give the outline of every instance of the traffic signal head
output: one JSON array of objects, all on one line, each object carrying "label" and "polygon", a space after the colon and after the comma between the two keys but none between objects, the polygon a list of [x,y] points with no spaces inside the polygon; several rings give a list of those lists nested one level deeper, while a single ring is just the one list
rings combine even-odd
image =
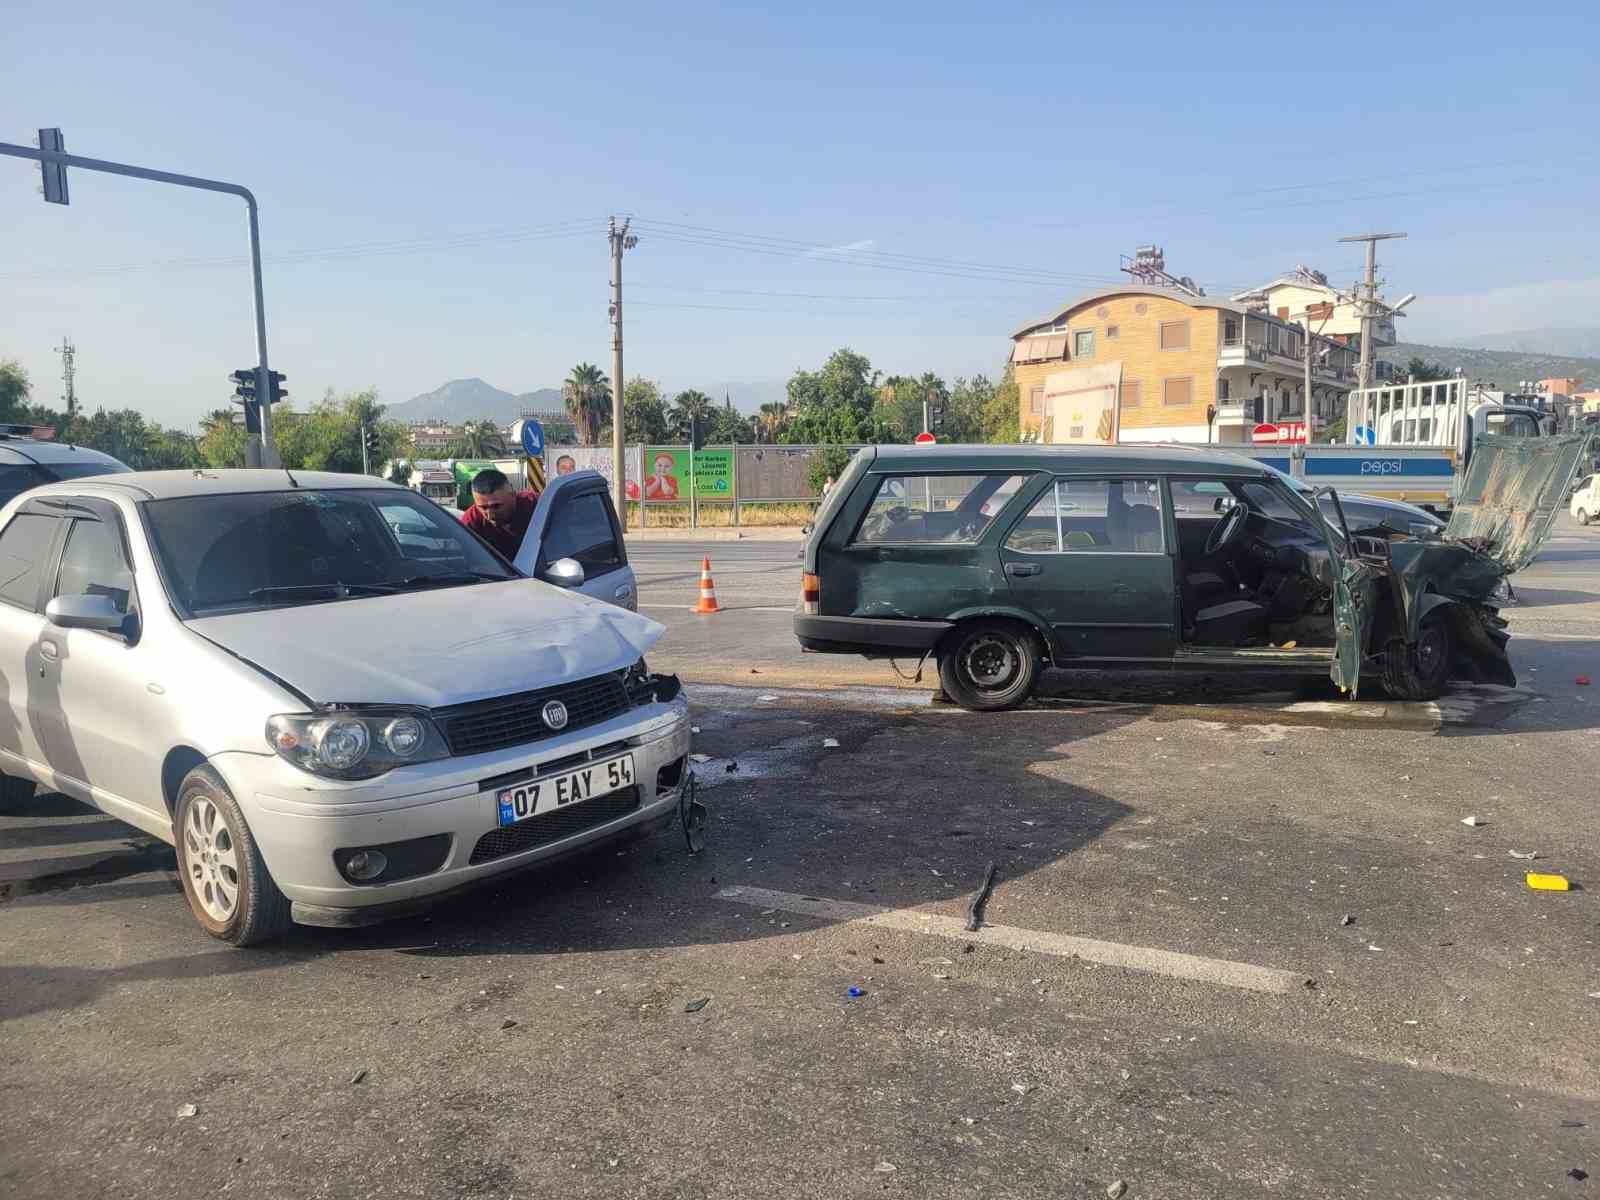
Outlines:
[{"label": "traffic signal head", "polygon": [[255,368],[245,368],[233,371],[229,376],[229,381],[235,385],[234,395],[241,400],[253,400],[255,396],[257,378]]},{"label": "traffic signal head", "polygon": [[936,431],[941,429],[944,423],[945,409],[943,405],[930,405],[929,410],[929,425],[931,431]]},{"label": "traffic signal head", "polygon": [[692,450],[698,451],[704,448],[705,429],[703,420],[696,414],[690,417],[690,441]]},{"label": "traffic signal head", "polygon": [[364,443],[369,453],[376,454],[379,449],[380,441],[378,429],[374,426],[364,427],[363,433]]},{"label": "traffic signal head", "polygon": [[269,399],[272,404],[280,403],[289,393],[287,389],[281,386],[286,379],[285,374],[272,370],[269,374]]}]

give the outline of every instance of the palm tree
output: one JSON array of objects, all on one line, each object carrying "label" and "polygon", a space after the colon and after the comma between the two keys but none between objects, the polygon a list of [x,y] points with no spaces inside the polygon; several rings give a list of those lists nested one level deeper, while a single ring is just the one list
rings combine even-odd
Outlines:
[{"label": "palm tree", "polygon": [[504,439],[498,427],[492,421],[482,420],[477,422],[467,422],[463,427],[460,443],[466,453],[463,457],[476,458],[491,458],[503,455],[505,451]]},{"label": "palm tree", "polygon": [[686,436],[690,426],[691,418],[697,418],[704,429],[711,415],[713,401],[705,394],[696,390],[687,390],[677,394],[671,404],[671,419],[675,427]]},{"label": "palm tree", "polygon": [[575,366],[562,387],[563,399],[568,413],[572,417],[577,430],[580,443],[584,445],[596,445],[599,430],[611,418],[612,396],[609,379],[598,367],[586,362]]},{"label": "palm tree", "polygon": [[770,443],[774,441],[788,419],[788,405],[783,402],[769,402],[761,405],[755,419],[759,440]]}]

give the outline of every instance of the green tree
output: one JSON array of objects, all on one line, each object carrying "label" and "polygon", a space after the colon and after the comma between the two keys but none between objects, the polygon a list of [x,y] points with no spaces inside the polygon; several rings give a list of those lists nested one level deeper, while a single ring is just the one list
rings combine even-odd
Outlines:
[{"label": "green tree", "polygon": [[24,368],[15,360],[0,360],[0,422],[20,422],[26,417],[27,403],[31,388],[30,380]]},{"label": "green tree", "polygon": [[999,384],[985,402],[982,419],[982,439],[990,443],[1015,443],[1021,440],[1020,423],[1020,391],[1014,377],[1013,369],[1008,365]]},{"label": "green tree", "polygon": [[234,424],[234,410],[230,408],[211,410],[202,421],[198,448],[203,465],[216,469],[243,467],[245,463],[246,432],[243,424]]},{"label": "green tree", "polygon": [[413,463],[405,458],[393,462],[390,468],[388,477],[390,481],[402,486],[409,486],[413,470]]},{"label": "green tree", "polygon": [[[662,442],[670,436],[670,424],[666,405],[658,383],[641,377],[635,377],[626,383],[624,390],[624,439],[629,444],[652,444]],[[601,443],[610,439],[606,436]]]},{"label": "green tree", "polygon": [[1418,355],[1413,355],[1407,364],[1406,375],[1418,382],[1429,382],[1454,378],[1456,374],[1441,364],[1430,362]]},{"label": "green tree", "polygon": [[611,419],[612,395],[610,380],[594,364],[582,363],[575,367],[561,388],[565,406],[577,429],[580,445],[598,445],[598,431]]},{"label": "green tree", "polygon": [[713,408],[707,420],[705,440],[713,444],[745,444],[754,441],[754,428],[752,422],[734,408],[730,398],[726,398],[723,406]]},{"label": "green tree", "polygon": [[998,385],[979,374],[971,379],[957,378],[949,393],[942,437],[952,442],[975,443],[987,441],[986,412],[998,389]]},{"label": "green tree", "polygon": [[460,444],[465,452],[457,457],[476,458],[487,458],[504,457],[507,452],[503,434],[494,422],[486,420],[464,423]]},{"label": "green tree", "polygon": [[818,372],[797,371],[788,384],[790,418],[779,435],[779,441],[789,444],[823,443],[834,444],[893,441],[893,430],[877,413],[879,378],[867,358],[846,348],[835,351]]},{"label": "green tree", "polygon": [[709,396],[697,390],[683,390],[673,397],[668,414],[670,424],[676,436],[686,440],[689,435],[691,418],[698,418],[709,435],[708,423],[713,413],[713,403]]},{"label": "green tree", "polygon": [[788,406],[783,402],[769,402],[761,405],[756,418],[757,440],[769,443],[776,442],[788,419]]}]

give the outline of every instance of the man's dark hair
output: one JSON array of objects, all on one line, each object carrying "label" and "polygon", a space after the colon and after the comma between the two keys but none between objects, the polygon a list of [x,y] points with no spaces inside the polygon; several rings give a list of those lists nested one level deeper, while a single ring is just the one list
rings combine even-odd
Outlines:
[{"label": "man's dark hair", "polygon": [[476,493],[487,495],[492,494],[510,485],[510,481],[506,474],[496,468],[491,467],[478,472],[474,477],[471,484],[471,490]]}]

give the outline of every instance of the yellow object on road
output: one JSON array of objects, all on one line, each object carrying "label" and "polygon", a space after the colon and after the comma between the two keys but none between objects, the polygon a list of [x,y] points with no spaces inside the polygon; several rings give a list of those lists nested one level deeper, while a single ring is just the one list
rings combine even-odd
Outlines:
[{"label": "yellow object on road", "polygon": [[1560,874],[1526,873],[1527,886],[1532,890],[1566,891],[1571,889],[1568,879]]}]

